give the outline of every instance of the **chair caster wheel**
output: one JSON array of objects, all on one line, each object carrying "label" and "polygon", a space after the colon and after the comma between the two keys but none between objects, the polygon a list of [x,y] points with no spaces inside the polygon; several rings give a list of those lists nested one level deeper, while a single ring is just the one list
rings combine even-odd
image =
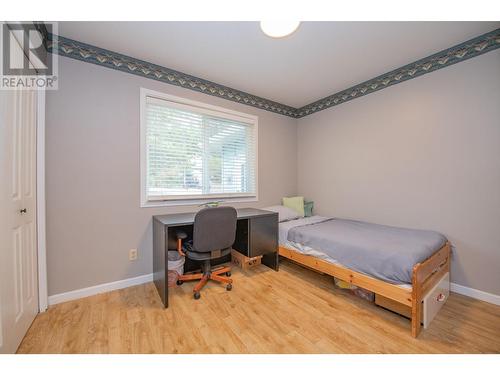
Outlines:
[{"label": "chair caster wheel", "polygon": [[231,271],[229,271],[225,273],[226,275],[226,276],[230,277],[231,275]]},{"label": "chair caster wheel", "polygon": [[226,289],[227,291],[231,291],[232,289],[232,284],[227,284]]},{"label": "chair caster wheel", "polygon": [[178,279],[176,282],[177,285],[182,285],[183,283],[183,281]]},{"label": "chair caster wheel", "polygon": [[200,299],[201,296],[199,292],[195,292],[193,295],[194,299],[196,300]]}]

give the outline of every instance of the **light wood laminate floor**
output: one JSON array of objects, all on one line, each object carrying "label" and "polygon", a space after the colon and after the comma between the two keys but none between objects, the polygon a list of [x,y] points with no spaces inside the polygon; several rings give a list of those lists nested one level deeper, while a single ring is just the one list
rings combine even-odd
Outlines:
[{"label": "light wood laminate floor", "polygon": [[193,284],[187,283],[171,290],[171,308],[163,309],[153,284],[151,283],[55,305],[37,317],[18,350],[19,353],[485,353],[500,353],[500,307],[453,293],[428,330],[423,330],[418,339],[411,338],[409,320],[333,287],[333,278],[303,268],[285,260],[281,264],[280,272],[273,271],[264,266],[249,272],[233,269],[234,289],[228,293],[223,286],[213,282],[203,289],[201,300],[193,300],[191,291]]}]

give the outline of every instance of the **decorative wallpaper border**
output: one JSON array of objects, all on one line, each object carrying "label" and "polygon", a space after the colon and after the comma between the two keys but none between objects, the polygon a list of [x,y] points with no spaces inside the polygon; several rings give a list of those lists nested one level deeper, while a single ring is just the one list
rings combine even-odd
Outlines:
[{"label": "decorative wallpaper border", "polygon": [[295,108],[206,80],[184,73],[111,51],[59,36],[47,34],[47,48],[49,52],[129,73],[141,76],[185,88],[294,118],[300,118],[311,114],[352,100],[405,81],[483,54],[496,49],[500,47],[500,28],[399,68],[299,108]]},{"label": "decorative wallpaper border", "polygon": [[295,117],[296,108],[279,103],[200,78],[184,73],[111,51],[63,37],[49,34],[47,46],[48,51],[54,53],[64,56],[133,74],[189,89],[207,94],[272,112],[292,117]]},{"label": "decorative wallpaper border", "polygon": [[458,63],[496,49],[500,47],[500,28],[482,35],[447,49],[374,78],[352,87],[329,96],[297,109],[295,115],[297,119],[369,94],[385,88]]}]

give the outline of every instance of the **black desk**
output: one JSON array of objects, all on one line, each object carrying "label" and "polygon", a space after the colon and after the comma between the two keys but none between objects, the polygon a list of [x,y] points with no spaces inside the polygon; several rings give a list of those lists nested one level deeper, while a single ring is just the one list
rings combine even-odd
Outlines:
[{"label": "black desk", "polygon": [[[250,208],[237,209],[237,228],[234,249],[249,257],[261,255],[263,264],[277,271],[278,267],[278,214],[274,212]],[[176,243],[175,230],[181,229],[188,234],[188,238],[192,236],[194,218],[196,213],[173,214],[153,216],[153,268],[154,282],[164,306],[168,308],[168,289],[167,285],[168,275],[168,263],[167,250],[176,250]],[[186,258],[185,273],[200,267]],[[229,256],[213,263],[214,264],[226,262],[230,260]]]}]

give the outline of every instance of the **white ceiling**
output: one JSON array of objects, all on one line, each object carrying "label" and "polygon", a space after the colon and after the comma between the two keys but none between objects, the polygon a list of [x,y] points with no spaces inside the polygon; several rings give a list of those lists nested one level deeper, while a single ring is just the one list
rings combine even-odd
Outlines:
[{"label": "white ceiling", "polygon": [[300,107],[411,62],[500,27],[500,22],[303,22],[295,33],[283,39],[273,39],[263,35],[257,22],[59,22],[59,35],[124,54],[202,78],[294,107]]}]

